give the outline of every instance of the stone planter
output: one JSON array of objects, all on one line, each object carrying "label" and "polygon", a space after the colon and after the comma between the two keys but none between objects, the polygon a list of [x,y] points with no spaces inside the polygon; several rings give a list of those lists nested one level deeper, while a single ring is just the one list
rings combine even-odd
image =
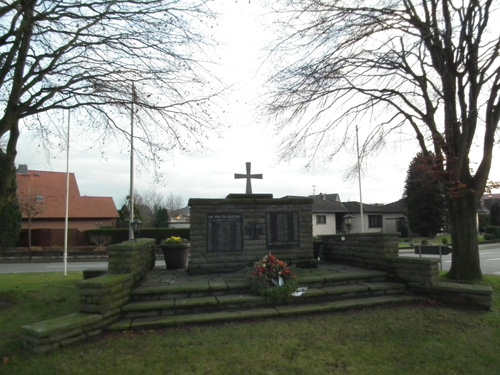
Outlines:
[{"label": "stone planter", "polygon": [[166,244],[160,245],[163,253],[167,269],[172,269],[187,268],[190,252],[190,244],[183,243],[185,244]]}]

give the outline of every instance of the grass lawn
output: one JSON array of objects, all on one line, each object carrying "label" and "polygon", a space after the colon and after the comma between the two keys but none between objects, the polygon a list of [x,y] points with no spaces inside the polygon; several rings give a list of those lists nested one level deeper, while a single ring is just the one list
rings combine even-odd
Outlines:
[{"label": "grass lawn", "polygon": [[76,311],[78,303],[74,283],[81,278],[80,272],[66,276],[54,274],[0,275],[0,354],[4,359],[4,364],[0,366],[0,374],[83,374],[87,375],[110,374],[224,374],[239,375],[255,374],[278,375],[302,374],[306,375],[325,374],[448,374],[500,374],[500,277],[485,276],[485,283],[496,288],[494,312],[482,312],[450,308],[431,303],[393,308],[386,308],[307,317],[181,328],[154,332],[109,334],[50,353],[39,355],[26,355],[21,349],[21,326],[26,324]]}]

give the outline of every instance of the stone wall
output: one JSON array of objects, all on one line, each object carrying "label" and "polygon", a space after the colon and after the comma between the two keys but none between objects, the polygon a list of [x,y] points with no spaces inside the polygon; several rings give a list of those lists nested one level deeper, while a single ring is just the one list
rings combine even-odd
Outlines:
[{"label": "stone wall", "polygon": [[439,260],[432,258],[399,257],[387,258],[387,269],[391,275],[409,283],[416,283],[422,285],[431,285],[439,282],[440,275]]},{"label": "stone wall", "polygon": [[353,233],[345,235],[335,235],[321,236],[323,244],[320,254],[320,258],[329,262],[344,263],[364,268],[386,270],[387,268],[387,258],[398,256],[398,234],[372,233]]},{"label": "stone wall", "polygon": [[[225,199],[192,199],[188,202],[191,209],[191,254],[188,266],[188,273],[195,274],[238,271],[248,266],[253,266],[254,262],[270,252],[282,260],[301,267],[316,267],[316,261],[313,256],[312,239],[312,217],[311,210],[312,200],[308,198],[289,198],[273,199],[271,195],[230,195]],[[277,215],[288,225],[293,226],[295,231],[287,241],[280,242],[272,238],[275,230],[270,222],[276,219]],[[223,243],[214,243],[226,234],[221,231],[227,231],[228,240]],[[211,230],[218,234],[211,236]]]},{"label": "stone wall", "polygon": [[120,308],[129,301],[130,295],[134,282],[133,278],[131,274],[107,274],[90,279],[81,281],[78,284],[80,294],[80,312],[87,313],[94,313],[102,315],[105,318],[113,317],[118,318],[120,314]]},{"label": "stone wall", "polygon": [[155,257],[155,241],[151,239],[138,239],[138,241],[126,242],[108,247],[109,262],[107,274],[83,280],[78,283],[80,294],[80,312],[28,325],[23,327],[25,348],[34,352],[44,352],[76,342],[97,334],[101,333],[103,328],[120,317],[120,308],[129,301],[132,288],[142,279],[148,270],[154,267]]},{"label": "stone wall", "polygon": [[431,285],[423,285],[419,283],[410,283],[409,285],[412,292],[421,294],[433,299],[437,300],[443,303],[460,306],[466,306],[488,311],[492,309],[493,293],[493,289],[488,286],[461,284],[449,282],[439,282]]},{"label": "stone wall", "polygon": [[136,241],[128,241],[117,244],[107,246],[108,260],[108,273],[113,274],[118,274],[131,273],[135,284],[145,275],[148,270],[154,268],[155,262],[155,240],[153,239],[140,238]]}]

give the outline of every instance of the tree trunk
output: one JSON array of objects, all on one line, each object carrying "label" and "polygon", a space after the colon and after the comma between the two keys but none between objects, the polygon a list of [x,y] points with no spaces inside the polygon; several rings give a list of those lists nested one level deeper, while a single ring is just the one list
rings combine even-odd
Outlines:
[{"label": "tree trunk", "polygon": [[481,270],[477,236],[478,238],[477,222],[476,218],[478,202],[475,194],[469,192],[465,192],[456,197],[449,198],[448,202],[449,210],[449,215],[452,243],[452,263],[449,275],[451,278],[461,282],[472,282],[482,280],[482,274]]},{"label": "tree trunk", "polygon": [[15,159],[15,152],[12,156],[8,149],[6,153],[0,150],[0,213],[6,207],[8,203],[15,199],[17,195],[16,173],[17,174],[14,161]]},{"label": "tree trunk", "polygon": [[32,239],[31,234],[32,236],[31,225],[31,216],[29,216],[28,219],[28,242],[29,256],[29,260],[32,260]]}]

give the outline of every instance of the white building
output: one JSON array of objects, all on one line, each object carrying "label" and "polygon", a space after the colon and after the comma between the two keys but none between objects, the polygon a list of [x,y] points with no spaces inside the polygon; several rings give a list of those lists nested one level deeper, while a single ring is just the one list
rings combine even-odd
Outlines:
[{"label": "white building", "polygon": [[406,215],[405,217],[406,208],[403,199],[386,205],[380,204],[363,204],[363,218],[361,218],[361,204],[358,202],[341,202],[340,198],[338,194],[320,194],[315,196],[310,197],[314,199],[312,208],[313,222],[313,236],[334,234],[348,231],[345,225],[344,216],[348,214],[353,216],[350,233],[360,233],[362,230],[361,220],[363,220],[364,228],[364,233],[392,233],[399,232],[402,225],[407,225]]}]

